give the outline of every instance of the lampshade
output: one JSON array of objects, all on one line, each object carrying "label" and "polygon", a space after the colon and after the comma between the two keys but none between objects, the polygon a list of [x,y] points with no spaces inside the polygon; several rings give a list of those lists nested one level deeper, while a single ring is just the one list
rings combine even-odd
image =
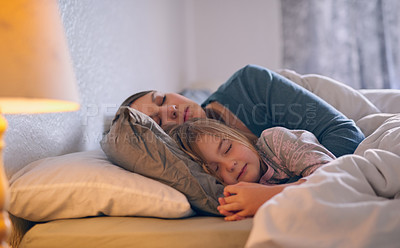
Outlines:
[{"label": "lampshade", "polygon": [[[58,0],[0,0],[0,113],[12,114],[19,113],[40,113],[66,111],[73,111],[79,109],[78,96],[75,79],[58,8]],[[8,183],[5,175],[2,161],[3,137],[7,124],[5,118],[0,115],[0,248],[8,247],[5,240],[9,234],[10,224],[7,212],[8,202]]]},{"label": "lampshade", "polygon": [[73,111],[79,109],[78,96],[74,74],[60,17],[57,0],[1,0],[0,7],[0,112],[8,114],[21,113],[40,113],[66,111]]}]

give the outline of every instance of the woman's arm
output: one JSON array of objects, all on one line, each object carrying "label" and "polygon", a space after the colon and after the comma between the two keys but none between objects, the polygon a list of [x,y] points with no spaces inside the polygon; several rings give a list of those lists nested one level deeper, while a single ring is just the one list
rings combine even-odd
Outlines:
[{"label": "woman's arm", "polygon": [[306,181],[305,179],[301,179],[298,181],[290,184],[272,185],[272,186],[253,183],[241,182],[237,184],[233,185],[229,185],[225,187],[224,192],[225,197],[218,199],[221,205],[217,208],[221,214],[226,216],[225,220],[229,221],[240,220],[246,217],[250,217],[254,216],[259,207],[274,196],[280,193],[287,187],[300,184]]}]

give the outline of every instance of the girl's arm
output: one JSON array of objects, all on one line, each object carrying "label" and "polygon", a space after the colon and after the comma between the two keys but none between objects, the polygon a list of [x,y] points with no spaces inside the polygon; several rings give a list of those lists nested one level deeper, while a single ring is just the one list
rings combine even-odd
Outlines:
[{"label": "girl's arm", "polygon": [[254,216],[259,207],[274,196],[283,191],[286,187],[294,185],[298,185],[306,181],[304,179],[300,179],[299,181],[292,183],[288,184],[274,185],[270,186],[254,183],[241,182],[237,184],[233,185],[229,185],[225,187],[224,192],[225,197],[218,199],[221,205],[217,208],[221,214],[226,216],[225,220],[231,221],[244,219],[246,217],[250,217]]},{"label": "girl's arm", "polygon": [[274,169],[279,173],[285,172],[290,177],[298,176],[305,177],[311,174],[322,165],[331,161],[336,158],[330,151],[320,144],[315,136],[311,133],[305,130],[292,130],[282,127],[276,127],[264,130],[259,139],[257,145],[260,151],[273,162]]}]

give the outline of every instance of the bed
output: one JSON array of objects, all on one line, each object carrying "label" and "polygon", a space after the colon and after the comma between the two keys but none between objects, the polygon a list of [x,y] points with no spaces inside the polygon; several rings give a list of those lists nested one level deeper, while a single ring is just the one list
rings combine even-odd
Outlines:
[{"label": "bed", "polygon": [[[337,81],[318,75],[301,75],[289,70],[283,70],[279,73],[311,91],[335,107],[348,117],[354,120],[367,137],[353,155],[344,156],[324,166],[308,178],[307,182],[297,187],[289,187],[262,206],[254,217],[234,222],[225,222],[216,210],[217,196],[221,195],[223,186],[203,172],[175,149],[160,130],[146,117],[127,108],[120,110],[118,119],[112,125],[106,142],[102,141],[102,150],[86,151],[38,160],[25,166],[10,179],[10,213],[15,228],[10,239],[14,247],[28,248],[87,247],[305,247],[394,247],[398,245],[400,230],[400,122],[400,90],[355,90]],[[120,148],[113,146],[116,136],[111,129],[117,126],[119,132],[123,127],[136,132],[125,139],[139,155],[134,157],[112,159],[103,152]],[[155,150],[160,152],[153,156]]]}]

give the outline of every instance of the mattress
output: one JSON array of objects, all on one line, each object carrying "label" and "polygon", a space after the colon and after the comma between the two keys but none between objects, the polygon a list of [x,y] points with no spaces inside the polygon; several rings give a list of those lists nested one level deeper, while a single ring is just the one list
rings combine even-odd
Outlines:
[{"label": "mattress", "polygon": [[227,222],[221,217],[212,217],[196,216],[191,218],[179,219],[167,219],[140,217],[101,217],[58,220],[35,225],[25,235],[20,244],[19,248],[56,248],[61,247],[78,248],[116,248],[139,247],[144,248],[149,247],[156,248],[175,247],[173,248],[188,247],[228,247],[232,248],[237,247],[244,247],[250,232],[253,219],[251,218],[235,222]]}]

